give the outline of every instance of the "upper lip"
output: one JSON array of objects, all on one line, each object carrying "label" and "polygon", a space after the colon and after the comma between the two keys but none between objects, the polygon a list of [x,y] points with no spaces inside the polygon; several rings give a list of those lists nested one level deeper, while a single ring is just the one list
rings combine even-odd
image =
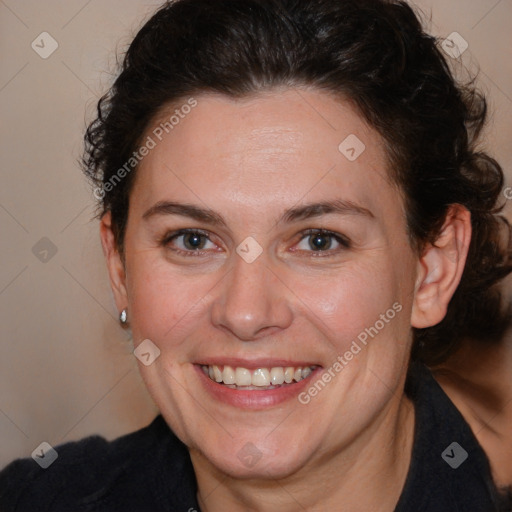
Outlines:
[{"label": "upper lip", "polygon": [[212,357],[203,359],[197,362],[198,365],[210,366],[214,365],[219,366],[223,366],[240,367],[250,369],[280,367],[297,367],[322,366],[317,363],[310,361],[302,361],[286,359],[266,358],[246,359],[227,357]]}]

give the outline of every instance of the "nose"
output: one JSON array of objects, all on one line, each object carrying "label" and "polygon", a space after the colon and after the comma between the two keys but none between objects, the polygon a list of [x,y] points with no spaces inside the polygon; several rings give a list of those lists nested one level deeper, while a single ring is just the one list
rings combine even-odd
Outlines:
[{"label": "nose", "polygon": [[263,253],[252,264],[247,262],[235,253],[233,267],[219,284],[217,288],[217,295],[212,305],[211,313],[213,324],[218,328],[228,332],[233,336],[243,341],[251,341],[277,333],[291,324],[292,318],[292,312],[289,300],[291,292],[280,278],[276,270],[271,270]]}]

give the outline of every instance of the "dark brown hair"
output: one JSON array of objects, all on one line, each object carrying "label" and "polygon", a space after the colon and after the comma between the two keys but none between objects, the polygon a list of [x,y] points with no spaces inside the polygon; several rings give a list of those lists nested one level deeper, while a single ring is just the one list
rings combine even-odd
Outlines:
[{"label": "dark brown hair", "polygon": [[473,235],[465,271],[444,320],[434,327],[416,330],[412,357],[433,364],[444,361],[466,337],[500,338],[510,316],[504,313],[496,283],[511,270],[508,252],[501,249],[498,199],[504,182],[499,163],[475,146],[488,112],[485,99],[472,84],[457,84],[435,37],[425,32],[411,7],[402,0],[178,0],[163,5],[138,32],[125,55],[118,78],[98,104],[97,117],[87,129],[83,168],[100,191],[100,216],[110,210],[117,244],[122,255],[130,192],[136,168],[113,186],[107,186],[141,143],[143,134],[171,103],[201,92],[216,92],[232,97],[240,97],[279,86],[311,86],[349,98],[369,124],[379,132],[386,143],[391,177],[399,185],[404,197],[411,244],[419,253],[427,243],[434,243],[451,204],[461,204],[471,212]]}]

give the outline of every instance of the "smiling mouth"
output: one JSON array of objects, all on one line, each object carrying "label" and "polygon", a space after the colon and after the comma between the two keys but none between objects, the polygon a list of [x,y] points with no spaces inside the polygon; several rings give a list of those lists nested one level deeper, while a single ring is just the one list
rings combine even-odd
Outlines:
[{"label": "smiling mouth", "polygon": [[262,367],[252,370],[242,367],[234,367],[226,365],[222,366],[214,365],[201,365],[202,371],[213,381],[233,389],[248,390],[266,390],[275,389],[280,387],[292,385],[309,377],[318,367],[317,365],[292,367],[272,367],[268,368]]}]

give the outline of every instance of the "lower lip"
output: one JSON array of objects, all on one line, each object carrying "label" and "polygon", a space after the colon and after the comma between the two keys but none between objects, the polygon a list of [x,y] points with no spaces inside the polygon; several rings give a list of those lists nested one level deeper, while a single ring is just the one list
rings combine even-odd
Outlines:
[{"label": "lower lip", "polygon": [[323,371],[321,367],[314,370],[308,377],[297,382],[267,390],[248,390],[234,389],[218,383],[210,379],[204,372],[200,365],[194,365],[203,386],[209,394],[219,401],[239,408],[250,409],[263,409],[277,405],[289,400],[294,399],[298,400],[298,396],[311,382],[312,377]]}]

